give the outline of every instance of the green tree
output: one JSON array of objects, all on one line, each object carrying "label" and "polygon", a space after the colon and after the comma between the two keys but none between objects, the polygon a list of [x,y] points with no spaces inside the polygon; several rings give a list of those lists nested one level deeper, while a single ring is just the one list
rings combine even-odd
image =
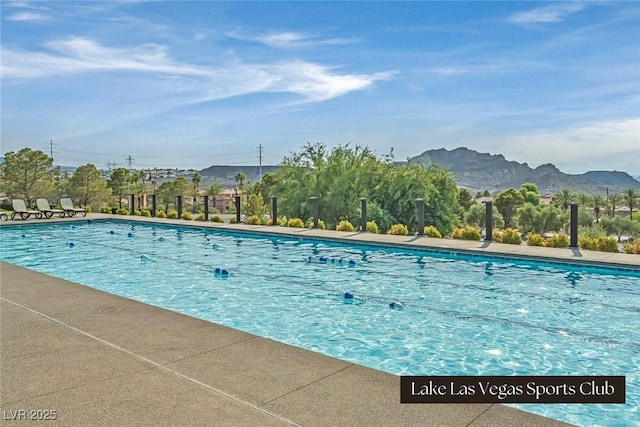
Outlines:
[{"label": "green tree", "polygon": [[187,179],[181,176],[173,180],[163,182],[156,190],[156,195],[162,204],[167,209],[176,206],[176,196],[181,195],[184,199],[192,190],[192,186]]},{"label": "green tree", "polygon": [[592,195],[591,205],[593,208],[596,220],[596,223],[599,223],[599,219],[601,211],[601,209],[605,204],[605,200],[603,196],[599,194],[596,194]]},{"label": "green tree", "polygon": [[640,202],[640,192],[636,188],[630,187],[623,191],[622,196],[624,201],[630,209],[630,218],[633,218],[633,208],[637,206]]},{"label": "green tree", "polygon": [[[486,204],[473,204],[464,216],[464,223],[467,225],[474,226],[484,230],[486,223]],[[492,207],[492,225],[497,228],[501,228],[504,227],[504,221],[501,215],[494,204]]]},{"label": "green tree", "polygon": [[212,200],[212,204],[215,209],[216,206],[216,200],[219,195],[223,193],[223,187],[215,183],[211,183],[207,188],[205,192],[208,196],[210,196]]},{"label": "green tree", "polygon": [[73,199],[81,206],[93,206],[101,204],[109,199],[111,195],[111,190],[108,186],[107,182],[101,176],[95,165],[89,163],[85,165],[78,167],[69,181],[68,191],[68,195]]},{"label": "green tree", "polygon": [[593,226],[593,225],[595,221],[595,216],[590,212],[593,212],[589,209],[584,207],[579,207],[578,212],[578,225],[581,226]]},{"label": "green tree", "polygon": [[495,204],[498,210],[501,214],[504,220],[506,228],[511,228],[514,226],[513,221],[515,217],[518,207],[522,206],[524,202],[524,198],[520,192],[513,188],[511,188],[499,193],[495,200]]},{"label": "green tree", "polygon": [[568,210],[569,206],[575,199],[575,193],[570,190],[566,188],[563,188],[560,193],[553,195],[551,203],[556,206],[561,207],[564,211]]},{"label": "green tree", "polygon": [[242,190],[244,186],[244,184],[248,177],[247,174],[241,171],[240,171],[235,175],[235,179],[239,184],[239,188]]},{"label": "green tree", "polygon": [[640,235],[640,223],[631,219],[630,217],[622,217],[618,216],[613,218],[603,217],[600,224],[608,234],[615,234],[618,238],[618,242],[620,242],[623,235],[626,235],[630,237],[636,237]]},{"label": "green tree", "polygon": [[264,202],[260,193],[256,194],[250,194],[247,201],[242,208],[242,212],[244,212],[247,217],[255,215],[262,219],[267,212],[267,208]]},{"label": "green tree", "polygon": [[278,178],[276,174],[272,172],[267,172],[269,173],[264,174],[260,182],[256,183],[255,190],[261,194],[264,202],[267,203],[268,207],[271,205],[269,204],[271,196],[276,196],[278,195],[273,193],[278,182]]},{"label": "green tree", "polygon": [[124,168],[119,168],[114,170],[111,174],[109,179],[108,184],[117,200],[120,208],[122,208],[122,198],[125,197],[129,190],[131,181],[131,175],[128,169]]},{"label": "green tree", "polygon": [[202,180],[202,175],[197,171],[193,174],[192,180],[194,188],[194,197],[200,196],[199,195],[199,185]]},{"label": "green tree", "polygon": [[458,192],[458,203],[460,207],[460,211],[459,213],[461,218],[465,217],[464,216],[465,212],[468,212],[472,205],[476,204],[476,203],[471,192],[464,188],[460,188]]},{"label": "green tree", "polygon": [[538,187],[535,183],[524,183],[519,190],[523,197],[525,203],[530,203],[535,206],[539,205],[541,196]]},{"label": "green tree", "polygon": [[622,196],[620,194],[614,193],[609,195],[607,202],[607,212],[611,217],[615,217],[615,211],[618,206],[623,202]]},{"label": "green tree", "polygon": [[54,187],[54,174],[58,173],[53,167],[53,159],[41,151],[28,148],[24,148],[16,153],[12,151],[5,153],[5,159],[4,163],[0,165],[0,174],[2,190],[11,198],[20,198],[25,199],[28,207],[36,198],[49,196],[53,193]]},{"label": "green tree", "polygon": [[289,217],[309,218],[311,214],[309,197],[319,197],[320,216],[330,229],[343,220],[359,224],[360,216],[358,197],[365,197],[368,201],[368,217],[379,225],[381,232],[385,232],[385,224],[404,223],[416,229],[417,221],[416,197],[425,199],[426,222],[435,226],[445,235],[457,225],[458,191],[450,172],[434,167],[426,169],[416,165],[396,166],[391,155],[380,161],[368,148],[343,146],[335,147],[329,152],[323,144],[307,144],[301,151],[285,157],[276,175],[275,192],[278,196],[281,213]]},{"label": "green tree", "polygon": [[518,228],[521,232],[526,233],[532,232],[542,234],[551,231],[557,231],[563,228],[563,218],[562,211],[556,206],[540,204],[536,206],[530,203],[526,203],[518,209],[517,214]]},{"label": "green tree", "polygon": [[591,208],[593,200],[591,195],[581,192],[574,195],[574,201],[578,203],[579,206],[587,208]]}]

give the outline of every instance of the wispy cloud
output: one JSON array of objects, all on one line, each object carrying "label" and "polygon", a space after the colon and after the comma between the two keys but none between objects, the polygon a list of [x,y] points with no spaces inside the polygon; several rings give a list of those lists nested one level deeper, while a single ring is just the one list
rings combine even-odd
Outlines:
[{"label": "wispy cloud", "polygon": [[48,52],[19,51],[2,48],[2,77],[11,80],[29,79],[64,74],[73,74],[93,72],[123,71],[152,74],[156,77],[173,77],[194,82],[199,88],[188,87],[189,93],[205,93],[187,102],[203,102],[258,92],[285,92],[300,95],[305,102],[324,101],[369,87],[376,81],[390,79],[395,72],[385,72],[370,74],[338,73],[335,68],[304,61],[281,61],[277,63],[248,63],[236,59],[218,67],[211,67],[175,62],[167,55],[165,47],[155,44],[148,44],[126,48],[115,48],[102,45],[88,38],[75,37],[67,39],[48,42]]},{"label": "wispy cloud", "polygon": [[586,7],[581,3],[565,3],[555,4],[537,8],[528,11],[516,13],[507,18],[509,22],[520,24],[551,23],[563,21],[567,16],[580,11]]},{"label": "wispy cloud", "polygon": [[256,42],[264,44],[270,47],[282,49],[305,48],[327,45],[347,44],[356,42],[358,40],[346,38],[324,38],[320,36],[307,34],[296,32],[274,32],[258,35],[247,34],[239,30],[227,33],[229,37],[240,40]]},{"label": "wispy cloud", "polygon": [[37,22],[46,21],[50,19],[48,16],[43,15],[39,13],[31,12],[19,12],[8,16],[5,19],[9,21],[24,22]]}]

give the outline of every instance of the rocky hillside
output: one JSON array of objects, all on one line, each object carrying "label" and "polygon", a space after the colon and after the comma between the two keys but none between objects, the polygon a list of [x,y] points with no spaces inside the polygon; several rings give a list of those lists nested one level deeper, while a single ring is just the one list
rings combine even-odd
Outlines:
[{"label": "rocky hillside", "polygon": [[418,156],[408,159],[411,164],[419,164],[426,168],[433,164],[438,164],[449,170],[454,174],[459,186],[468,188],[474,192],[488,190],[493,193],[510,187],[519,188],[524,182],[532,182],[537,184],[542,194],[557,193],[563,188],[569,188],[573,191],[604,194],[607,188],[612,192],[617,192],[625,188],[632,187],[640,189],[640,182],[624,172],[612,171],[592,171],[578,175],[574,175],[563,173],[551,164],[541,165],[534,169],[523,163],[506,160],[504,156],[499,154],[482,153],[462,147],[450,151],[445,149],[428,150]]}]

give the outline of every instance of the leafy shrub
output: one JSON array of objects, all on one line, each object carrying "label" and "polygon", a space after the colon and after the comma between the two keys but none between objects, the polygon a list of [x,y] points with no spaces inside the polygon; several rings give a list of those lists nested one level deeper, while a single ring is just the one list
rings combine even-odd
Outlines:
[{"label": "leafy shrub", "polygon": [[429,226],[425,226],[424,229],[424,235],[428,237],[437,238],[442,238],[442,236],[438,229],[435,226],[431,225]]},{"label": "leafy shrub", "polygon": [[587,237],[595,239],[602,237],[606,237],[607,234],[605,230],[602,226],[598,224],[599,225],[583,226],[579,226],[578,235],[582,237]]},{"label": "leafy shrub", "polygon": [[366,225],[367,229],[367,231],[374,234],[378,234],[379,233],[379,229],[378,226],[375,221],[368,221]]},{"label": "leafy shrub", "polygon": [[580,248],[584,249],[585,250],[598,250],[597,239],[592,237],[585,236],[581,236],[578,241]]},{"label": "leafy shrub", "polygon": [[454,239],[469,240],[481,240],[481,235],[479,230],[475,227],[467,226],[468,227],[454,229],[452,237]]},{"label": "leafy shrub", "polygon": [[99,210],[100,213],[111,213],[111,208],[107,205],[102,205]]},{"label": "leafy shrub", "polygon": [[552,236],[545,241],[545,246],[547,247],[564,248],[568,248],[569,246],[569,238],[564,234],[560,234]]},{"label": "leafy shrub", "polygon": [[178,218],[178,214],[177,210],[171,209],[169,209],[166,214],[166,217],[170,219],[176,219]]},{"label": "leafy shrub", "polygon": [[584,236],[579,238],[579,244],[580,248],[587,250],[601,251],[606,252],[620,252],[618,246],[616,239],[612,237],[598,237],[596,238]]},{"label": "leafy shrub", "polygon": [[166,218],[167,216],[164,210],[159,210],[157,213],[157,217],[160,218]]},{"label": "leafy shrub", "polygon": [[116,214],[121,215],[129,215],[129,210],[125,208],[119,208],[116,212]]},{"label": "leafy shrub", "polygon": [[639,254],[640,256],[640,241],[636,241],[638,242],[632,242],[634,243],[629,242],[624,245],[624,252],[628,254]]},{"label": "leafy shrub", "polygon": [[394,235],[403,235],[405,236],[409,234],[409,231],[407,226],[403,224],[395,224],[391,226],[391,227],[387,232],[387,234]]},{"label": "leafy shrub", "polygon": [[597,251],[610,252],[619,253],[620,251],[616,239],[612,237],[602,237],[597,240]]},{"label": "leafy shrub", "polygon": [[141,215],[141,210],[136,210],[138,209],[134,210],[134,215],[137,216],[141,216],[142,214]]},{"label": "leafy shrub", "polygon": [[288,220],[287,225],[288,227],[303,228],[304,228],[304,222],[299,218],[292,218]]},{"label": "leafy shrub", "polygon": [[224,223],[224,220],[218,215],[214,215],[213,217],[212,215],[211,221],[217,223]]},{"label": "leafy shrub", "polygon": [[85,209],[87,213],[91,213],[92,211],[92,206],[90,205],[85,205],[84,208]]},{"label": "leafy shrub", "polygon": [[527,234],[527,246],[544,246],[544,238],[541,234],[531,232]]},{"label": "leafy shrub", "polygon": [[347,232],[354,232],[355,230],[354,226],[352,225],[350,221],[344,220],[343,220],[336,226],[336,230],[338,231]]},{"label": "leafy shrub", "polygon": [[198,221],[203,221],[205,220],[205,216],[204,213],[199,213],[197,217],[195,217],[195,220]]},{"label": "leafy shrub", "polygon": [[[326,230],[326,225],[324,221],[320,219],[318,221],[318,225],[319,229]],[[307,228],[312,228],[313,226],[313,221],[311,218],[307,223]]]},{"label": "leafy shrub", "polygon": [[262,217],[261,220],[261,225],[270,225],[271,223],[271,219],[266,217]]},{"label": "leafy shrub", "polygon": [[257,215],[252,215],[247,218],[247,223],[250,225],[260,225],[261,223],[261,218]]},{"label": "leafy shrub", "polygon": [[141,212],[141,216],[146,217],[151,217],[151,213],[150,210],[146,209],[142,209]]},{"label": "leafy shrub", "polygon": [[187,211],[184,211],[181,215],[181,219],[186,220],[193,220],[193,217],[191,213]]},{"label": "leafy shrub", "polygon": [[237,219],[236,216],[232,216],[230,219],[229,223],[232,224],[233,224],[237,223]]},{"label": "leafy shrub", "polygon": [[519,245],[523,243],[520,235],[518,231],[510,228],[507,228],[501,232],[497,231],[493,231],[493,240],[500,243]]},{"label": "leafy shrub", "polygon": [[283,226],[284,227],[288,225],[288,219],[286,217],[282,217],[277,219],[277,222],[279,226]]}]

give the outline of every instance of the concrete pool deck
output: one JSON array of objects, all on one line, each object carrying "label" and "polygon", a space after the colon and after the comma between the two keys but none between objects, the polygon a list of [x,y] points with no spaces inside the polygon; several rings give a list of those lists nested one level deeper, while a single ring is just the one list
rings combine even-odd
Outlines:
[{"label": "concrete pool deck", "polygon": [[[565,424],[498,404],[469,404],[411,405],[399,403],[399,377],[137,302],[5,263],[0,263],[0,367],[2,424],[22,424],[33,415],[51,418],[54,410],[56,420],[47,423],[62,425],[224,425],[381,426],[414,425],[462,426],[560,426]],[[416,245],[438,239],[300,230],[293,235],[343,237],[363,243],[375,240],[391,245]],[[582,254],[587,261],[639,268],[637,255],[593,253]],[[490,244],[441,240],[439,248],[487,252],[508,245]],[[227,224],[224,229],[291,233],[291,229]],[[140,218],[93,214],[85,218],[61,219],[66,222],[103,218],[133,220]],[[575,251],[546,249],[557,259],[572,262]],[[201,222],[154,220],[166,224],[212,226]],[[2,224],[22,224],[47,223],[53,220],[26,220]]]}]

